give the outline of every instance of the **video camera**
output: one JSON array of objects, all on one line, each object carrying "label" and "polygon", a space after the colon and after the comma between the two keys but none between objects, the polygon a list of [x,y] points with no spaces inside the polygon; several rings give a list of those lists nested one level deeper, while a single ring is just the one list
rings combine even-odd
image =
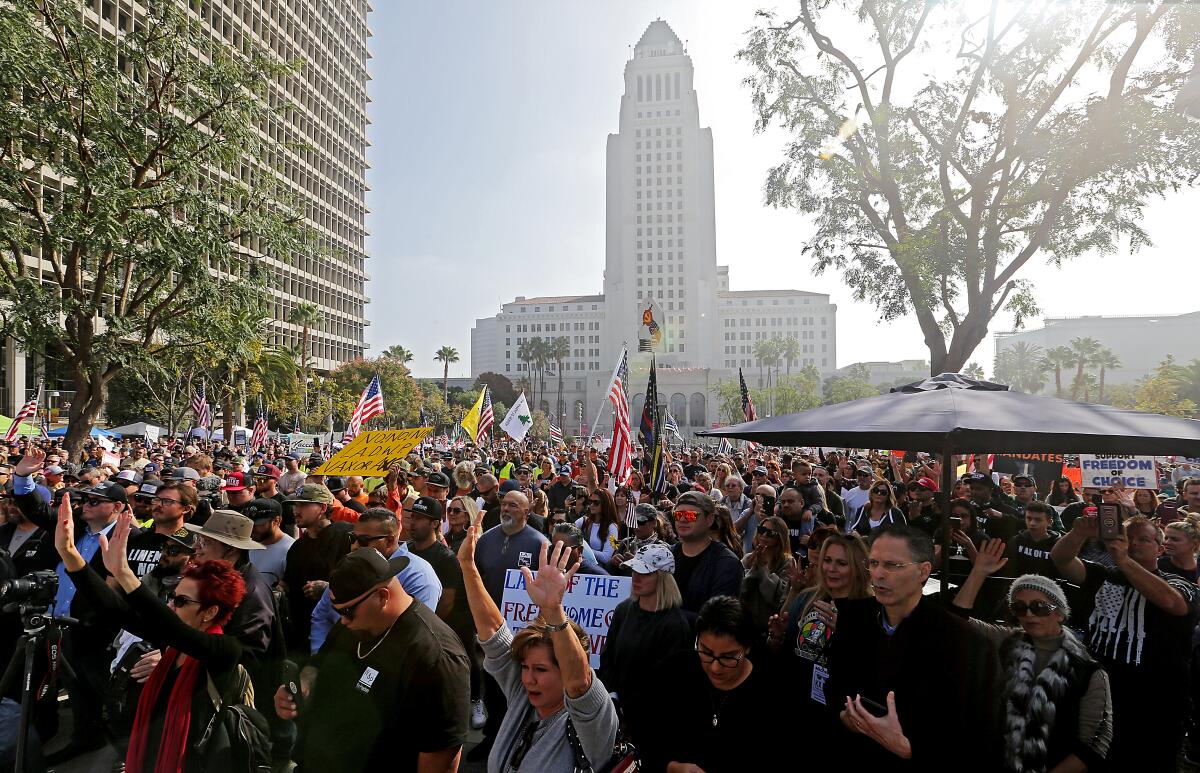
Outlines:
[{"label": "video camera", "polygon": [[0,582],[0,604],[6,605],[13,604],[22,604],[29,607],[46,607],[54,602],[58,588],[58,578],[54,570],[40,570],[28,574],[23,577]]}]

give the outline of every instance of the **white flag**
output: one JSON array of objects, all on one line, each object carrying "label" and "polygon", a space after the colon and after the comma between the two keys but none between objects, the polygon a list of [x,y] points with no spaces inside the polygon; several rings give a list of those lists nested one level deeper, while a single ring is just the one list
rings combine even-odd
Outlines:
[{"label": "white flag", "polygon": [[516,441],[521,442],[532,427],[532,415],[523,391],[508,412],[500,426],[501,429]]}]

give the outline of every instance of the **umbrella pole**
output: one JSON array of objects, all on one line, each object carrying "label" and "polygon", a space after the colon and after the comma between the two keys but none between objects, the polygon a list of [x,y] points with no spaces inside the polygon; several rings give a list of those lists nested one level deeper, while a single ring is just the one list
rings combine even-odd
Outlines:
[{"label": "umbrella pole", "polygon": [[947,443],[942,450],[942,460],[939,498],[941,502],[941,514],[942,518],[940,540],[942,546],[940,591],[944,601],[947,594],[948,588],[949,561],[952,542],[951,533],[950,508],[955,477],[954,449],[952,443]]}]

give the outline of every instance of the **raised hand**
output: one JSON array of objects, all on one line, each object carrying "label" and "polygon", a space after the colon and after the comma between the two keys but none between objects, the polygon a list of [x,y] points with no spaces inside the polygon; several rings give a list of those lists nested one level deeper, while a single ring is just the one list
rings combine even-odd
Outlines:
[{"label": "raised hand", "polygon": [[1008,559],[1004,557],[1005,543],[1000,539],[989,539],[984,541],[982,546],[978,550],[974,559],[973,569],[987,575],[991,575],[1005,566]]},{"label": "raised hand", "polygon": [[786,632],[790,616],[789,612],[782,612],[782,613],[771,616],[768,623],[769,638],[777,641],[782,639]]},{"label": "raised hand", "polygon": [[13,476],[27,476],[32,475],[44,469],[44,465],[46,457],[46,452],[40,448],[30,445],[21,458],[13,467]]},{"label": "raised hand", "polygon": [[103,535],[99,536],[100,547],[104,565],[111,575],[117,577],[126,572],[132,573],[127,560],[127,548],[129,535],[131,530],[133,517],[131,512],[126,511],[118,515],[116,523],[107,537]]},{"label": "raised hand", "polygon": [[526,590],[531,600],[542,609],[560,607],[564,595],[581,563],[581,559],[570,566],[571,549],[564,541],[554,545],[553,552],[549,552],[549,543],[543,543],[541,547],[539,568],[536,578],[528,567],[520,567],[525,580]]},{"label": "raised hand", "polygon": [[468,526],[465,531],[465,535],[458,551],[458,556],[460,567],[465,568],[469,567],[476,572],[474,560],[476,544],[479,538],[480,526],[476,523]]}]

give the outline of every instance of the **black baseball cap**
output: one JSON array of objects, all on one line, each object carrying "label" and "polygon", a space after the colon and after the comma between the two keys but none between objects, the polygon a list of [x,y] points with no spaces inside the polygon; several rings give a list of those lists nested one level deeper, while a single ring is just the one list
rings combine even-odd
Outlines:
[{"label": "black baseball cap", "polygon": [[196,533],[185,528],[180,528],[179,530],[166,536],[166,540],[168,540],[184,547],[189,553],[193,553],[195,549],[195,545]]},{"label": "black baseball cap", "polygon": [[332,494],[339,491],[344,490],[346,486],[343,478],[339,476],[332,476],[326,478],[325,484]]},{"label": "black baseball cap", "polygon": [[141,484],[138,490],[133,496],[137,498],[153,499],[157,496],[157,492],[163,483],[152,481],[146,481]]},{"label": "black baseball cap", "polygon": [[388,582],[409,565],[410,561],[408,555],[397,555],[389,560],[374,548],[363,548],[349,553],[339,562],[330,575],[329,584],[331,599],[336,603],[345,603],[362,595],[374,588]]},{"label": "black baseball cap", "polygon": [[241,510],[242,514],[253,521],[257,522],[269,520],[282,515],[282,505],[276,500],[269,498],[256,498]]},{"label": "black baseball cap", "polygon": [[81,493],[84,495],[117,502],[124,504],[128,504],[128,497],[125,487],[117,483],[110,481],[105,481],[85,489]]},{"label": "black baseball cap", "polygon": [[449,488],[450,484],[449,478],[443,473],[439,471],[436,471],[428,474],[426,484],[432,486],[437,486],[443,488]]},{"label": "black baseball cap", "polygon": [[414,501],[411,509],[414,514],[419,514],[432,519],[440,521],[443,515],[443,510],[440,501],[432,497],[426,496],[422,496]]}]

